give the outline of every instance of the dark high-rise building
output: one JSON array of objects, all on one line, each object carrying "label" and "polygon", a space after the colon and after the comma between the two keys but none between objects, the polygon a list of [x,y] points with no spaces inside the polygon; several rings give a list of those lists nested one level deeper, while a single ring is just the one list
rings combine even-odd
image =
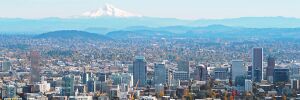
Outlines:
[{"label": "dark high-rise building", "polygon": [[82,82],[83,84],[87,84],[87,80],[88,82],[92,77],[92,73],[90,72],[84,72],[82,76]]},{"label": "dark high-rise building", "polygon": [[40,60],[40,53],[37,51],[31,51],[30,54],[31,69],[31,82],[40,82],[40,68],[39,64]]},{"label": "dark high-rise building", "polygon": [[96,74],[96,75],[98,79],[98,81],[103,82],[105,82],[107,77],[106,73],[100,73],[102,72]]},{"label": "dark high-rise building", "polygon": [[252,66],[248,66],[247,75],[247,79],[252,79]]},{"label": "dark high-rise building", "polygon": [[276,68],[274,69],[273,78],[274,78],[273,81],[274,83],[279,82],[288,82],[289,80],[289,69],[287,68]]},{"label": "dark high-rise building", "polygon": [[238,75],[240,76],[236,76],[235,79],[235,85],[238,86],[243,86],[244,88],[245,84],[245,79],[247,78],[243,75]]},{"label": "dark high-rise building", "polygon": [[273,75],[275,64],[275,58],[270,56],[267,58],[267,65],[266,76],[267,80],[271,81],[272,79],[273,81]]},{"label": "dark high-rise building", "polygon": [[147,78],[147,63],[145,59],[145,57],[139,56],[138,56],[133,63],[133,84],[136,85],[137,83],[138,82],[139,82],[138,87],[144,87],[146,85],[147,81],[146,82]]},{"label": "dark high-rise building", "polygon": [[82,82],[83,84],[87,84],[87,83],[91,78],[92,80],[93,74],[93,73],[85,71],[87,70],[85,66],[84,69],[82,76]]},{"label": "dark high-rise building", "polygon": [[253,48],[252,63],[252,80],[255,82],[260,82],[263,78],[263,48]]},{"label": "dark high-rise building", "polygon": [[87,88],[88,92],[95,92],[95,81],[92,79],[91,79],[87,81]]},{"label": "dark high-rise building", "polygon": [[62,89],[61,94],[63,96],[70,96],[74,95],[74,77],[69,75],[67,76],[65,76],[61,79],[63,80],[62,87],[63,85]]},{"label": "dark high-rise building", "polygon": [[234,81],[236,88],[237,91],[244,91],[245,89],[245,83],[246,77],[243,75],[239,75],[235,77]]},{"label": "dark high-rise building", "polygon": [[194,70],[195,75],[194,79],[196,80],[203,81],[207,80],[207,74],[208,76],[207,68],[203,65],[197,65],[195,71]]}]

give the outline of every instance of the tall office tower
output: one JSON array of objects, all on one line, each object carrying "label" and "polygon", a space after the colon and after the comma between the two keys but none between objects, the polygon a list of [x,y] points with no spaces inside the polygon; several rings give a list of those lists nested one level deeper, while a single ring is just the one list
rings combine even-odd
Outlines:
[{"label": "tall office tower", "polygon": [[92,77],[92,73],[90,72],[84,72],[82,76],[82,82],[83,84],[87,84],[87,83]]},{"label": "tall office tower", "polygon": [[88,72],[87,73],[86,68],[84,68],[84,71],[82,75],[82,82],[83,84],[87,84],[87,83],[91,78],[92,80],[93,74],[92,72]]},{"label": "tall office tower", "polygon": [[243,60],[234,60],[232,61],[231,74],[231,78],[234,82],[237,76],[245,76],[246,72],[245,73],[246,70],[244,65]]},{"label": "tall office tower", "polygon": [[87,91],[90,92],[95,92],[95,81],[92,79],[91,79],[87,81]]},{"label": "tall office tower", "polygon": [[253,82],[261,82],[261,81],[263,78],[263,48],[253,48],[252,63],[252,78]]},{"label": "tall office tower", "polygon": [[206,81],[207,79],[208,72],[206,67],[203,65],[197,65],[195,70],[194,71],[194,76],[195,74],[194,79],[197,80],[202,81]]},{"label": "tall office tower", "polygon": [[106,74],[107,73],[100,72],[96,74],[96,75],[98,79],[98,81],[103,82],[105,82],[107,77]]},{"label": "tall office tower", "polygon": [[154,83],[157,84],[164,84],[168,83],[169,77],[169,72],[168,68],[165,67],[165,64],[155,64],[154,73]]},{"label": "tall office tower", "polygon": [[273,80],[273,75],[275,64],[275,58],[270,56],[267,58],[267,64],[266,77],[269,82],[272,82]]},{"label": "tall office tower", "polygon": [[40,82],[40,65],[39,67],[40,59],[40,53],[37,51],[31,51],[30,54],[31,68],[31,80],[32,84],[34,82]]},{"label": "tall office tower", "polygon": [[64,96],[70,96],[74,95],[74,76],[67,75],[69,76],[65,76],[61,79],[63,80],[62,86],[63,86],[61,91],[61,95]]},{"label": "tall office tower", "polygon": [[86,84],[89,79],[89,78],[88,74],[84,72],[82,75],[82,83],[85,84]]},{"label": "tall office tower", "polygon": [[145,59],[146,58],[142,56],[138,56],[133,63],[133,81],[134,87],[137,83],[138,82],[139,82],[138,85],[138,87],[142,87],[146,86],[147,82],[146,83],[147,77],[147,63]]},{"label": "tall office tower", "polygon": [[247,73],[247,79],[252,79],[252,66],[248,66]]}]

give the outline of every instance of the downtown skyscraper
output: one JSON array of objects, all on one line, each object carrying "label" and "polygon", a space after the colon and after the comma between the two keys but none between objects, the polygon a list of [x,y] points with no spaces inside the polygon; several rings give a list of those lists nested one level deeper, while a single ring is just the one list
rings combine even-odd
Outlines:
[{"label": "downtown skyscraper", "polygon": [[260,82],[263,78],[263,48],[253,48],[252,55],[252,80],[255,82]]},{"label": "downtown skyscraper", "polygon": [[31,82],[40,82],[40,69],[41,71],[40,67],[39,62],[40,64],[40,53],[37,51],[31,51],[30,54],[31,69]]},{"label": "downtown skyscraper", "polygon": [[245,76],[245,72],[246,74],[245,70],[247,69],[245,69],[243,60],[233,60],[232,63],[231,72],[232,70],[232,72],[231,78],[234,82],[235,80],[238,76]]},{"label": "downtown skyscraper", "polygon": [[273,74],[275,66],[275,58],[271,56],[270,55],[267,59],[267,66],[266,73],[266,77],[269,82],[272,82],[273,80]]},{"label": "downtown skyscraper", "polygon": [[154,84],[157,85],[161,84],[163,85],[167,83],[168,83],[170,78],[169,79],[170,74],[169,76],[169,69],[165,67],[167,66],[165,64],[157,63],[156,63],[154,67]]},{"label": "downtown skyscraper", "polygon": [[133,82],[134,85],[138,84],[138,87],[143,87],[147,84],[146,79],[147,81],[147,63],[145,59],[146,58],[142,56],[138,56],[133,63],[133,80],[134,84]]},{"label": "downtown skyscraper", "polygon": [[207,79],[208,74],[207,67],[204,65],[197,65],[194,72],[195,74],[194,79],[197,80],[202,81],[206,81]]}]

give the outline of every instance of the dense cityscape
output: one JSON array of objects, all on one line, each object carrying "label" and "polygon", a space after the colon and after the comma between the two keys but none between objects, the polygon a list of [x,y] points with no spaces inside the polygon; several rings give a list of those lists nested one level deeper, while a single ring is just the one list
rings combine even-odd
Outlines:
[{"label": "dense cityscape", "polygon": [[0,100],[300,100],[300,17],[299,8],[300,0],[0,0]]},{"label": "dense cityscape", "polygon": [[250,40],[202,39],[180,38],[141,39],[137,38],[131,38],[122,40],[90,41],[76,39],[31,38],[35,36],[27,35],[1,35],[0,57],[1,63],[1,98],[7,100],[20,100],[24,99],[29,100],[126,100],[130,99],[151,100],[168,100],[172,99],[177,100],[213,99],[228,100],[239,99],[256,100],[263,99],[269,100],[278,99],[298,99],[299,93],[299,71],[300,67],[299,58],[300,52],[298,51],[300,47],[299,43],[291,40],[282,41],[278,40],[264,40],[258,39]]}]

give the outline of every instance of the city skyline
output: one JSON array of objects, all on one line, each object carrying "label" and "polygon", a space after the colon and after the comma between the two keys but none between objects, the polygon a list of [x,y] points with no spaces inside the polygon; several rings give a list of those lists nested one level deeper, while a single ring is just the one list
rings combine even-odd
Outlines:
[{"label": "city skyline", "polygon": [[300,100],[300,13],[296,13],[300,8],[300,1],[292,0],[253,0],[249,1],[245,0],[162,0],[67,0],[2,0],[0,6],[0,100],[7,100],[199,100]]}]

